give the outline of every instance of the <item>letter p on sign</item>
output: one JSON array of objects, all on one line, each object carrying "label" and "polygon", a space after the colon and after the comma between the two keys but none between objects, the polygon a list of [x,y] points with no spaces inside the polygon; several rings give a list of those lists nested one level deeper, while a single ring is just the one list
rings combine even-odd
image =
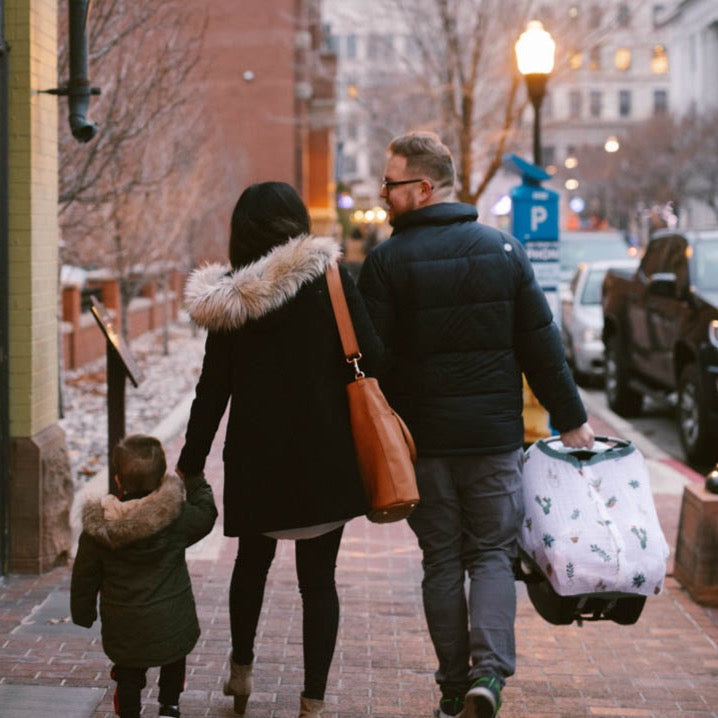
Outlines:
[{"label": "letter p on sign", "polygon": [[539,225],[546,221],[548,217],[548,211],[546,207],[541,205],[532,205],[530,212],[530,225],[532,233],[537,231]]}]

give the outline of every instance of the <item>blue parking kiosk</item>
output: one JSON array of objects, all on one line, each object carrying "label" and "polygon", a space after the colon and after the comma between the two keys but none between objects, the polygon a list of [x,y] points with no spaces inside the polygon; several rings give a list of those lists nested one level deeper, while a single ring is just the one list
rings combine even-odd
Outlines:
[{"label": "blue parking kiosk", "polygon": [[[541,186],[541,182],[550,179],[551,175],[541,167],[531,163],[511,152],[503,156],[503,167],[521,176],[521,184],[512,189],[510,195],[512,202],[512,233],[525,247],[538,282],[545,294],[555,321],[560,321],[558,292],[560,277],[559,224],[559,196],[557,192]],[[529,444],[552,433],[548,414],[535,397],[524,379],[524,409],[525,443]]]},{"label": "blue parking kiosk", "polygon": [[515,154],[509,153],[504,155],[503,162],[505,168],[518,174],[523,181],[510,192],[512,203],[512,233],[525,247],[540,286],[544,291],[556,321],[560,321],[558,293],[560,277],[559,234],[559,196],[556,191],[540,186],[542,182],[552,177],[541,167],[527,161]]}]

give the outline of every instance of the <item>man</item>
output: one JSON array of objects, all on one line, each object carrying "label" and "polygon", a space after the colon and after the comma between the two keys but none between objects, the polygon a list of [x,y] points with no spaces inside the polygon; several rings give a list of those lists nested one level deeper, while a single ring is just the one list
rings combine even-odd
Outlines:
[{"label": "man", "polygon": [[[390,402],[411,428],[419,452],[416,469],[421,500],[409,520],[423,553],[423,599],[427,622],[439,664],[435,676],[442,692],[438,717],[492,718],[499,711],[502,686],[515,669],[514,624],[517,600],[512,568],[523,511],[521,484],[523,457],[522,372],[549,415],[565,446],[591,448],[594,437],[566,362],[558,330],[522,245],[508,234],[478,223],[476,208],[452,200],[455,177],[451,153],[434,133],[418,132],[395,138],[389,146],[381,194],[387,206],[393,236],[370,252],[359,275],[359,286],[380,335],[395,357],[394,368],[382,384]],[[468,606],[463,583],[467,572],[470,579]]]}]

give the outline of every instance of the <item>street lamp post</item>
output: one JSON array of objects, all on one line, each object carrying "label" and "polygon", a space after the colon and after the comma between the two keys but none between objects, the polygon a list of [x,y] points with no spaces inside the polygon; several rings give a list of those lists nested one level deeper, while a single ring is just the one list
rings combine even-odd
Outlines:
[{"label": "street lamp post", "polygon": [[541,128],[540,111],[546,89],[546,85],[554,64],[555,43],[551,36],[544,28],[540,21],[530,21],[516,43],[515,48],[519,70],[525,78],[529,97],[534,109],[533,144],[534,164],[542,167]]}]

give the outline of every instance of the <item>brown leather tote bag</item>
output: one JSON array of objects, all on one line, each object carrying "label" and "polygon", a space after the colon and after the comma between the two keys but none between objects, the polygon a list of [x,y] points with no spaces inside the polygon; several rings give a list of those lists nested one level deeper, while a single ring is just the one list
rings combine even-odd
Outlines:
[{"label": "brown leather tote bag", "polygon": [[351,427],[359,466],[370,506],[367,516],[372,522],[383,523],[397,521],[408,517],[418,502],[419,498],[414,467],[416,451],[413,439],[407,426],[398,414],[390,407],[375,378],[365,376],[358,363],[361,356],[337,266],[333,265],[326,272],[331,300],[347,363],[354,365],[355,377],[347,386]]}]

